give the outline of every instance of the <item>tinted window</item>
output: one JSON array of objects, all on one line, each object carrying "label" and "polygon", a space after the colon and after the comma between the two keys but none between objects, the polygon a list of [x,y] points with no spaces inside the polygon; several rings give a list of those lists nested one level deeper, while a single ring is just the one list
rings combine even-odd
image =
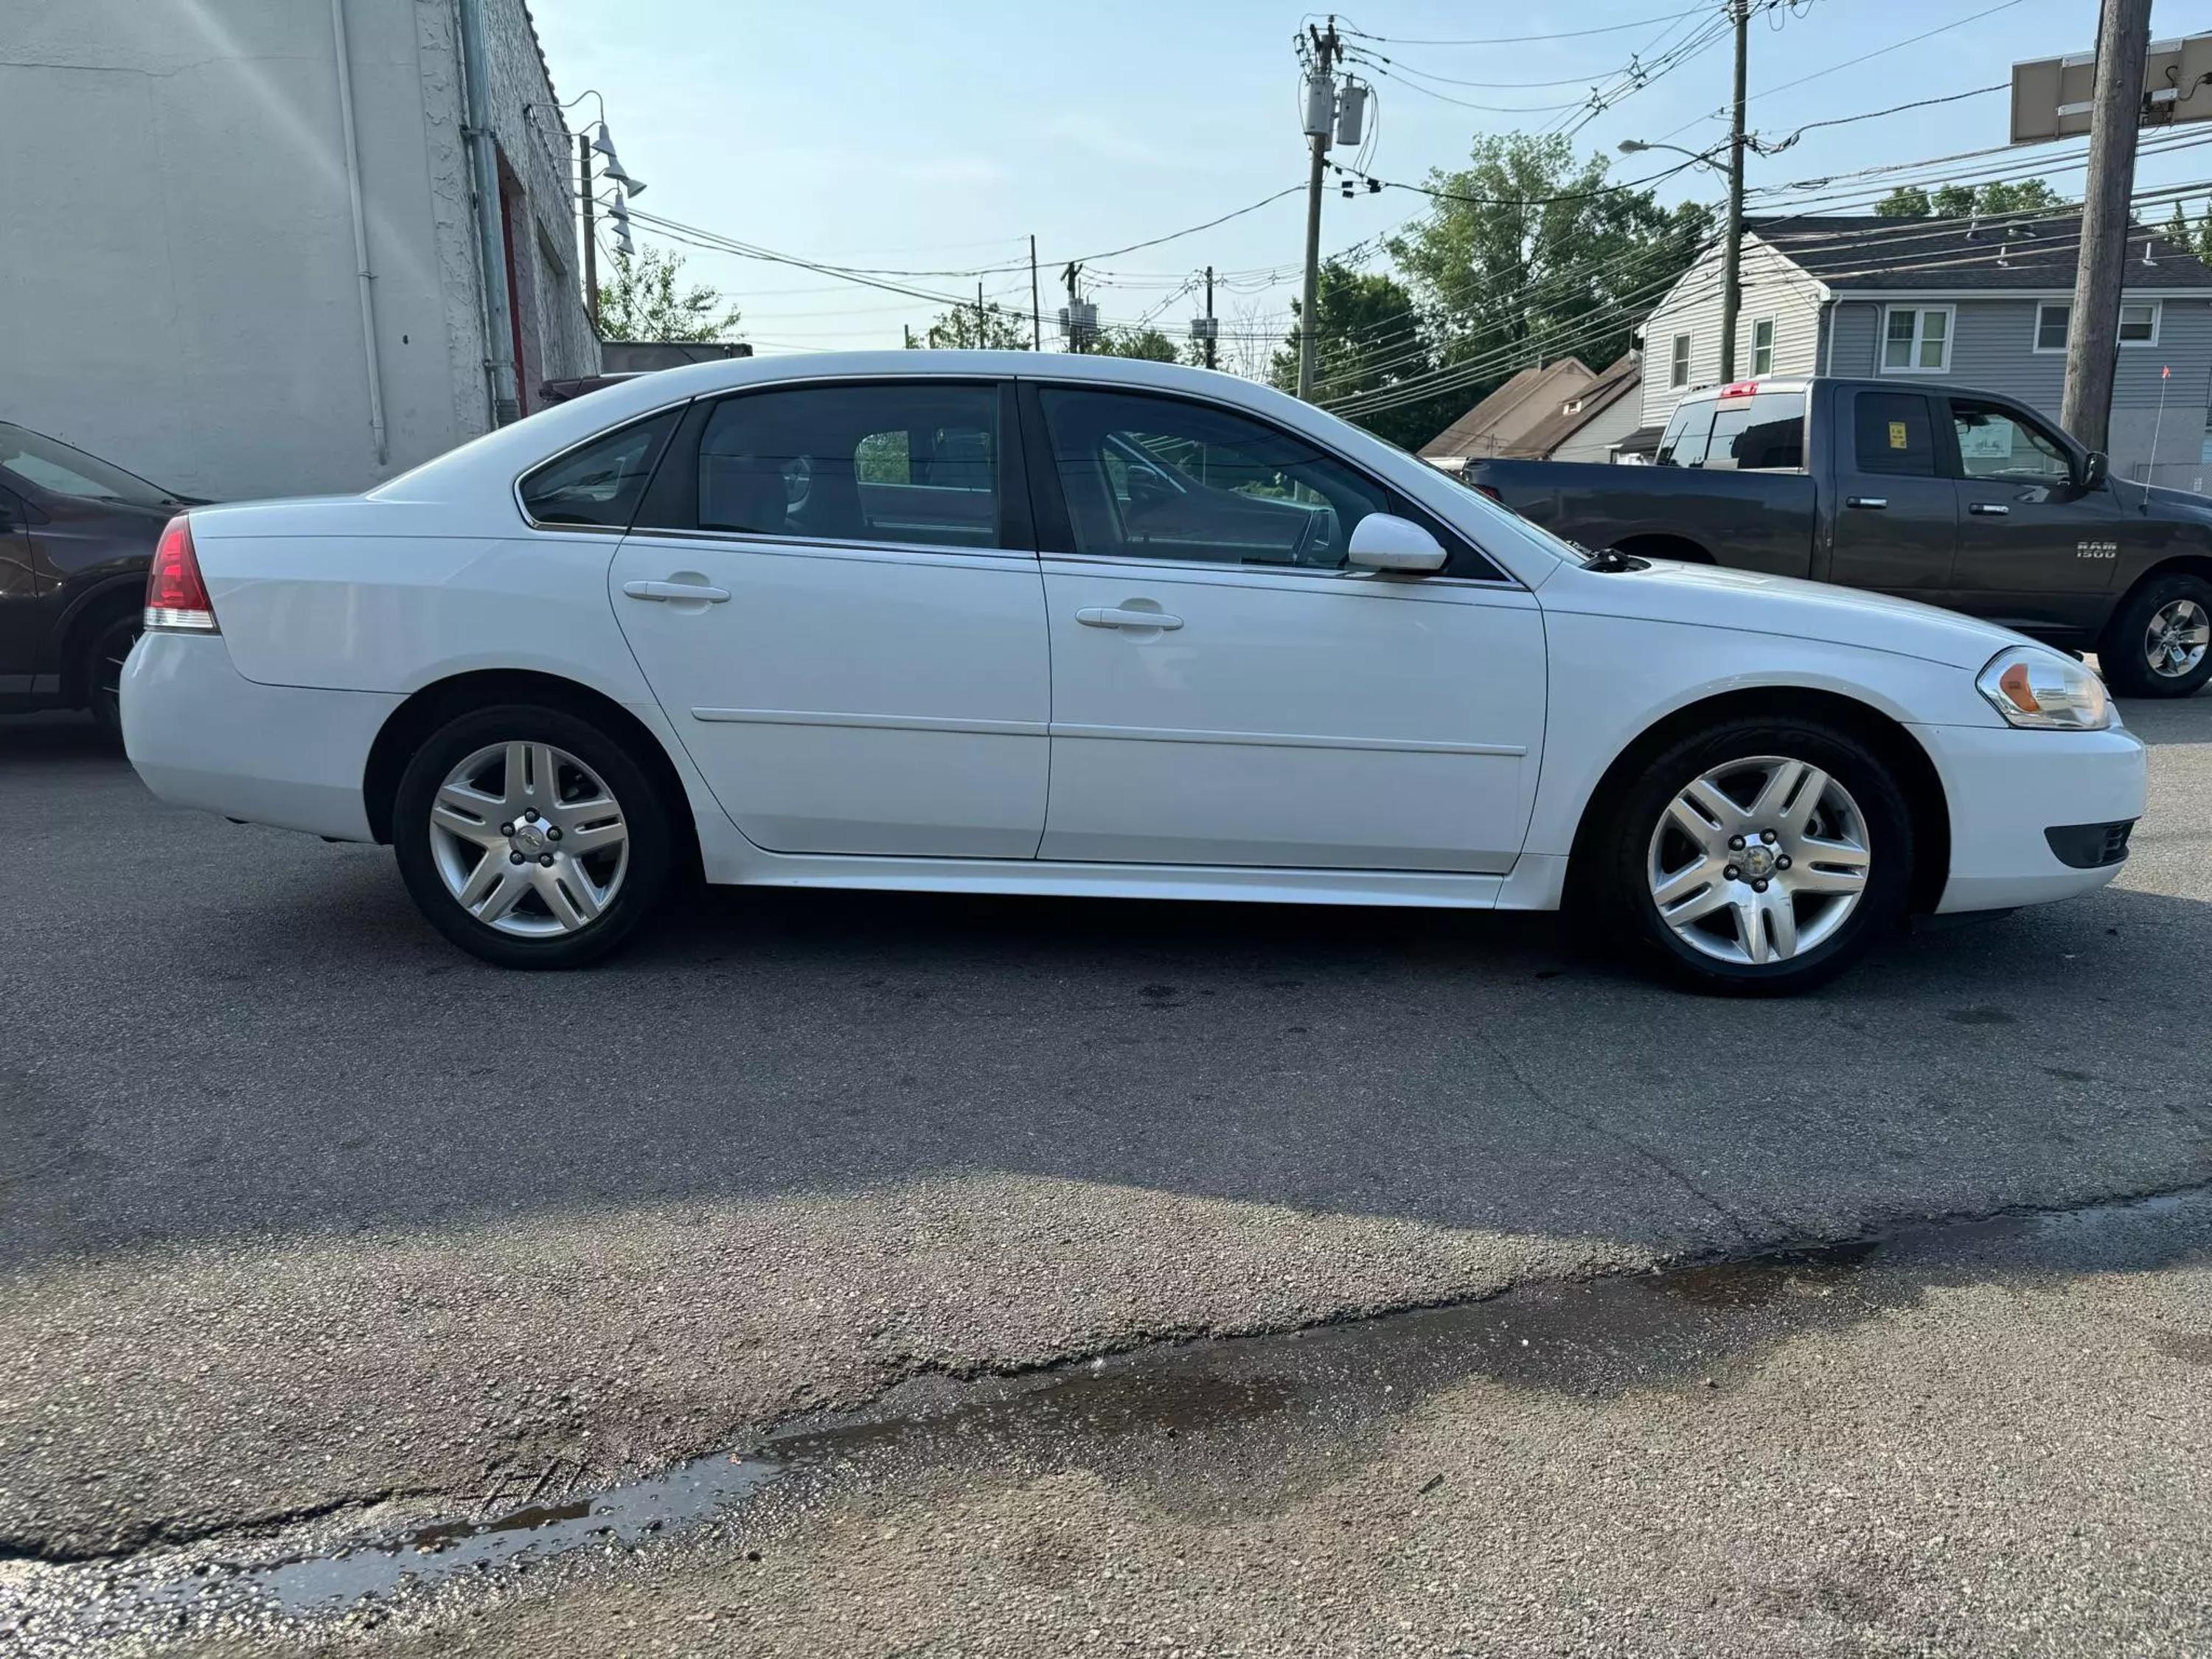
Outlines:
[{"label": "tinted window", "polygon": [[94,501],[118,501],[154,507],[172,505],[171,498],[155,486],[95,457],[24,428],[0,422],[0,472],[10,473],[21,483],[52,493]]},{"label": "tinted window", "polygon": [[1854,438],[1857,469],[1863,473],[1933,477],[1936,471],[1932,428],[1926,398],[1916,395],[1860,392],[1854,399]]},{"label": "tinted window", "polygon": [[1749,398],[1717,404],[1704,459],[1698,465],[1714,470],[1784,470],[1802,468],[1805,398],[1802,392],[1762,392]]},{"label": "tinted window", "polygon": [[665,441],[680,411],[670,410],[610,433],[548,464],[524,478],[520,494],[530,518],[544,525],[583,525],[628,528]]},{"label": "tinted window", "polygon": [[1350,532],[1364,516],[1389,509],[1381,489],[1288,432],[1211,405],[1126,393],[1047,388],[1042,399],[1077,550],[1084,554],[1334,568],[1344,565]]},{"label": "tinted window", "polygon": [[1656,465],[1694,467],[1703,465],[1714,424],[1715,404],[1709,400],[1680,405],[1669,422],[1655,458]]},{"label": "tinted window", "polygon": [[2071,483],[2071,459],[2057,442],[1999,406],[1954,399],[1950,404],[1956,436],[1962,476],[1969,479],[1984,479],[2047,484]]},{"label": "tinted window", "polygon": [[911,383],[764,391],[726,398],[715,407],[702,435],[698,469],[697,527],[822,540],[990,548],[998,543],[998,391],[983,384]]}]

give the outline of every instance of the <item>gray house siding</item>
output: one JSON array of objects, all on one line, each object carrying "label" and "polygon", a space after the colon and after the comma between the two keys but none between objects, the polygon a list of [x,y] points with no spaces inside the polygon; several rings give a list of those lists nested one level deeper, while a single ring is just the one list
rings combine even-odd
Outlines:
[{"label": "gray house siding", "polygon": [[1640,399],[1632,390],[1620,397],[1555,449],[1548,459],[1559,461],[1606,463],[1613,460],[1613,448],[1638,428],[1642,421]]},{"label": "gray house siding", "polygon": [[[1717,383],[1720,374],[1721,260],[1717,248],[1704,255],[1685,272],[1644,325],[1644,374],[1641,424],[1663,425],[1686,392]],[[1757,323],[1771,317],[1776,325],[1772,375],[1806,375],[1814,372],[1822,295],[1820,285],[1753,235],[1746,235],[1741,265],[1742,297],[1738,322],[1735,371],[1739,378],[1750,378],[1753,373],[1753,343]],[[1686,386],[1670,385],[1673,341],[1683,332],[1691,336],[1690,371]]]},{"label": "gray house siding", "polygon": [[[2016,397],[2056,420],[2063,404],[2064,354],[2033,350],[2038,306],[2069,296],[2056,292],[2046,295],[1920,297],[1892,294],[1864,298],[1840,294],[1832,303],[1825,373],[1846,376],[1882,375],[1879,350],[1885,308],[1893,306],[1948,306],[1954,309],[1952,350],[1947,373],[1887,374],[1902,383],[1973,387]],[[2119,351],[2109,440],[2113,469],[2123,476],[2193,489],[2201,472],[2208,402],[2212,402],[2212,299],[2130,294],[2130,301],[2159,298],[2160,311],[2156,343],[2124,346]],[[2164,414],[2158,414],[2162,384],[2165,391]],[[2160,368],[2171,368],[2171,378],[2161,381]]]}]

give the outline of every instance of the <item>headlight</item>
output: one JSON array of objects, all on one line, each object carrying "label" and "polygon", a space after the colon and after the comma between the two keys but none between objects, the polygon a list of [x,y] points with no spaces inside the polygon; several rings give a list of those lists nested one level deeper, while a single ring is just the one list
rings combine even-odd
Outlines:
[{"label": "headlight", "polygon": [[2103,730],[2113,725],[2112,711],[2103,682],[2083,664],[2052,651],[2029,645],[2002,651],[1984,667],[1976,681],[1978,690],[2012,726],[2028,728],[2069,730]]}]

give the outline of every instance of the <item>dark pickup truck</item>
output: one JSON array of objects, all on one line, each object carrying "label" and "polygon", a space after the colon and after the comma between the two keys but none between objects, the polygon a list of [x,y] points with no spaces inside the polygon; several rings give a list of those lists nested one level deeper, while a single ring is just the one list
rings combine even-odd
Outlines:
[{"label": "dark pickup truck", "polygon": [[1950,388],[1825,378],[1744,382],[1692,394],[1675,410],[1651,467],[1492,459],[1470,464],[1462,480],[1561,537],[1594,550],[1724,565],[1875,590],[1974,614],[2074,651],[2096,650],[2106,680],[2124,695],[2176,696],[2196,691],[2212,673],[2212,499],[2109,477],[2104,454],[2085,450],[2028,406],[2000,395]]}]

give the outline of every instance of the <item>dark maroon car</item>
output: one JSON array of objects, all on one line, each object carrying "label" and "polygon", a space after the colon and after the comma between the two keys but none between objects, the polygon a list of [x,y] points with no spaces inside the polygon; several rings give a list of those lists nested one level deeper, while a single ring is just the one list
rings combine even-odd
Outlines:
[{"label": "dark maroon car", "polygon": [[162,528],[176,511],[200,502],[179,496],[94,456],[13,423],[0,421],[0,712],[85,707],[111,733],[118,728],[117,691],[123,661],[139,632],[148,562]]}]

